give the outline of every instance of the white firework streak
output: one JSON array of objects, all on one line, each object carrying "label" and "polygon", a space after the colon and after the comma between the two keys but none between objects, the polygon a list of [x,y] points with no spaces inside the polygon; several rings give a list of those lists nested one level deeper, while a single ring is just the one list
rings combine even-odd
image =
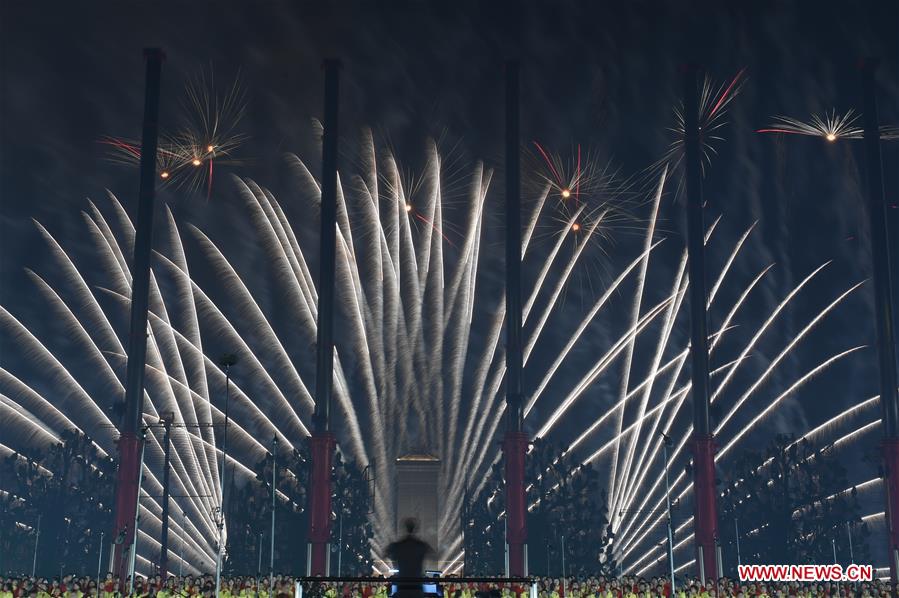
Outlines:
[{"label": "white firework streak", "polygon": [[[799,341],[813,329],[815,325],[842,301],[847,296],[860,285],[855,285],[832,302],[812,319],[771,362],[762,375],[737,399],[725,418],[715,429],[715,434],[719,433],[727,421],[731,419],[736,411],[761,385],[777,365]],[[636,525],[636,530],[626,526],[621,532],[628,537],[622,549],[621,558],[627,557],[665,515],[662,514],[656,517],[634,518],[631,523]],[[741,360],[770,325],[785,305],[822,267],[819,267],[788,294],[785,300],[779,304],[758,331],[749,345],[740,356]],[[793,384],[788,390],[774,401],[778,402],[796,391],[803,383],[838,359],[854,351],[853,349],[823,361]],[[644,491],[645,496],[637,510],[645,511],[646,504],[654,493],[661,490],[661,478],[659,478],[648,491]],[[683,436],[669,458],[673,461],[684,448],[692,432],[692,424]],[[731,369],[712,395],[713,399],[719,396],[724,387],[733,375],[733,369],[739,366],[742,361],[738,361]],[[686,477],[685,472],[680,472],[672,484],[672,493]],[[676,498],[681,499],[692,490],[692,483],[688,482]],[[654,511],[660,508],[664,498],[663,493],[651,509]],[[753,421],[753,425],[762,420],[760,418]],[[718,453],[716,460],[722,454]]]},{"label": "white firework streak", "polygon": [[[380,160],[372,135],[364,134],[361,172],[338,181],[336,295],[339,332],[335,349],[335,421],[344,452],[376,470],[373,549],[384,545],[394,529],[394,461],[406,451],[435,450],[442,461],[441,557],[452,569],[462,558],[457,520],[466,486],[476,495],[499,456],[494,444],[505,407],[501,391],[505,371],[502,335],[506,305],[480,276],[490,252],[480,250],[487,225],[491,172],[479,163],[473,168],[465,214],[460,219],[445,202],[441,157],[434,144],[429,145],[424,177],[417,184],[405,185],[398,162],[389,153]],[[307,255],[317,240],[305,215],[320,211],[321,186],[299,157],[287,158],[306,206],[298,220],[267,190],[248,179],[235,179],[265,270],[246,273],[243,257],[196,226],[179,227],[171,210],[164,209],[165,246],[155,248],[151,283],[145,407],[147,422],[172,411],[180,423],[222,423],[225,375],[207,347],[227,346],[240,360],[233,372],[229,464],[240,484],[253,478],[252,468],[268,449],[256,439],[277,437],[289,450],[305,439],[314,401],[312,394],[318,292]],[[522,316],[528,331],[523,354],[528,379],[540,380],[525,406],[526,423],[544,437],[572,433],[572,414],[596,408],[585,404],[598,383],[621,366],[620,388],[601,418],[583,423],[569,447],[584,462],[608,460],[616,554],[621,560],[650,545],[646,519],[626,513],[659,498],[656,431],[671,432],[691,389],[683,374],[690,346],[680,330],[687,287],[685,251],[664,296],[648,300],[648,280],[659,245],[655,226],[668,171],[662,170],[639,252],[621,260],[626,264],[577,318],[561,307],[567,286],[587,259],[605,221],[606,204],[589,206],[592,215],[580,236],[571,232],[586,206],[558,218],[544,186],[526,222],[521,257],[537,275],[527,294]],[[87,259],[102,268],[81,268],[40,223],[37,227],[57,265],[53,277],[28,272],[81,356],[93,364],[90,372],[68,366],[62,355],[2,307],[0,325],[45,374],[39,382],[0,368],[0,414],[17,423],[16,450],[38,449],[72,427],[90,434],[104,454],[112,453],[117,432],[104,411],[123,394],[125,319],[130,303],[134,228],[122,204],[110,194],[112,222],[92,203],[84,216],[95,251]],[[217,532],[212,511],[219,504],[219,450],[213,429],[184,427],[173,430],[172,483],[180,497],[172,501],[190,525],[173,516],[171,528],[192,562],[212,561]],[[736,355],[726,357],[713,374],[718,382],[711,397],[731,408],[717,430],[730,421],[803,337],[855,287],[824,308],[736,400],[724,393],[774,320],[820,268],[789,293]],[[154,434],[148,436],[139,561],[147,568],[158,552],[161,505],[150,496],[161,493],[162,446]],[[855,351],[854,347],[814,366],[765,407],[718,457],[722,457],[809,379]],[[748,283],[711,339],[711,354],[737,328],[730,323],[770,266]],[[627,311],[626,324],[599,353],[588,341],[608,325],[602,316],[617,308]],[[711,308],[752,227],[736,243],[711,289],[707,307]],[[808,434],[827,435],[871,404],[869,399]],[[536,227],[555,219],[556,240],[547,247],[533,241]],[[65,399],[52,403],[42,396],[47,388],[66,389]],[[632,281],[636,289],[621,309],[614,301]],[[680,475],[674,485],[681,497],[691,490]],[[671,459],[679,456],[691,432],[687,429]],[[840,442],[847,442],[873,427],[868,424]],[[188,252],[184,230],[198,252]],[[414,420],[419,428],[413,434],[405,424]]]},{"label": "white firework streak", "polygon": [[[591,462],[606,456],[623,441],[637,439],[644,444],[640,454],[628,452],[624,467],[630,472],[622,479],[613,479],[611,487],[619,486],[619,508],[609,516],[618,520],[614,549],[619,562],[639,548],[653,547],[655,543],[648,539],[649,529],[659,521],[640,515],[651,501],[657,501],[653,508],[657,510],[664,499],[658,455],[661,446],[654,439],[659,426],[669,435],[690,391],[689,379],[677,384],[689,353],[689,342],[672,347],[672,328],[687,288],[684,273],[686,258],[685,252],[666,303],[658,304],[645,313],[637,313],[639,318],[652,318],[668,307],[647,374],[636,386],[604,411],[604,415],[593,423],[568,446],[569,451],[580,450],[590,437],[605,429],[603,425],[618,425],[611,419],[629,401],[639,396],[641,400],[634,416],[596,450],[589,449],[584,463]],[[757,377],[756,382],[734,400],[726,395],[725,390],[743,365],[750,362],[750,353],[799,291],[824,268],[826,264],[814,271],[776,305],[739,353],[712,372],[719,382],[713,388],[713,399],[730,405],[725,418],[717,428],[718,432],[751,397],[760,397],[760,389],[780,363],[819,322],[860,285],[852,286],[814,316],[805,328],[795,336]],[[811,368],[763,408],[759,416],[751,419],[744,429],[719,457],[724,456],[749,432],[754,431],[784,400],[796,394],[807,381],[860,349],[855,347],[834,355]],[[559,404],[544,415],[536,436],[549,435],[561,418],[588,390],[595,378],[588,373]],[[773,264],[764,268],[744,289],[726,315],[718,331],[710,337],[712,355],[726,334],[735,329],[731,322],[752,291],[770,270]],[[752,228],[753,224],[738,240],[711,289],[707,307],[711,307]],[[621,338],[593,364],[592,373],[601,371],[621,353],[622,342],[631,343],[630,337]],[[489,460],[479,459],[474,469],[481,482],[473,489],[475,494],[482,488],[487,471],[501,456],[495,451]],[[673,371],[663,393],[653,401],[651,397],[652,386],[659,377]],[[570,347],[565,346],[545,374],[550,378],[562,364]],[[537,387],[526,408],[528,415],[548,384],[546,378]],[[496,408],[488,438],[492,437],[504,409],[502,401],[494,400]],[[842,420],[872,402],[869,400],[852,407],[835,418],[834,422]],[[672,460],[682,451],[691,433],[691,428],[681,435]],[[869,430],[873,422],[837,441],[846,442]],[[622,277],[626,276],[646,258],[641,255],[624,270]],[[586,327],[583,323],[567,341],[573,345]],[[829,434],[832,423],[809,432],[814,435]],[[662,356],[673,349],[676,355],[662,366]],[[631,328],[635,339],[647,336],[643,330]],[[681,473],[673,487],[677,492],[685,476]],[[692,489],[688,482],[680,493],[681,498]],[[617,279],[608,286],[615,290],[623,281]],[[624,569],[629,572],[637,563],[628,563]],[[596,314],[592,311],[584,321],[590,322]],[[708,243],[714,223],[705,236]],[[599,307],[606,298],[600,296]]]}]

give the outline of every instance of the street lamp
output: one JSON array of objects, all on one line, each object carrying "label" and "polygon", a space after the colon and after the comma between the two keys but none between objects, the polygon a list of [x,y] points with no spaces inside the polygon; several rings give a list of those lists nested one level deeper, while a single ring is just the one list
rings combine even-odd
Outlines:
[{"label": "street lamp", "polygon": [[276,457],[278,440],[276,435],[272,440],[272,499],[271,522],[270,545],[270,560],[269,583],[269,592],[273,592],[274,553],[275,539],[275,524],[276,502]]},{"label": "street lamp", "polygon": [[221,501],[218,511],[218,543],[216,559],[215,592],[217,598],[220,594],[221,571],[224,546],[225,506],[225,479],[227,452],[227,438],[229,411],[230,387],[230,368],[238,362],[235,354],[225,354],[220,359],[220,365],[224,367],[226,378],[226,395],[224,415],[225,419],[222,444],[222,463],[220,475],[220,497]]},{"label": "street lamp", "polygon": [[668,449],[672,444],[671,438],[663,432],[659,431],[662,440],[664,463],[666,491],[667,531],[668,539],[671,592],[673,596],[675,589],[675,577],[673,536],[671,506],[670,491],[668,453]]},{"label": "street lamp", "polygon": [[143,471],[145,455],[147,427],[143,427],[141,432],[140,443],[141,447],[136,498],[135,514],[133,525],[133,537],[130,556],[129,573],[129,595],[133,593],[136,556],[138,537],[138,530],[140,519],[140,497],[142,489]]}]

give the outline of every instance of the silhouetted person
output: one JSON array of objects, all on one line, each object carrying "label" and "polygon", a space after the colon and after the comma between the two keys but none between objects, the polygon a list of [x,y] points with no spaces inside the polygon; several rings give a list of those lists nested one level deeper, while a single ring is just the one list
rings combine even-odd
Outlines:
[{"label": "silhouetted person", "polygon": [[[433,552],[432,548],[425,542],[414,536],[417,524],[414,519],[410,518],[403,521],[407,534],[404,538],[389,545],[387,549],[388,556],[395,564],[398,570],[397,577],[401,580],[405,578],[422,578],[424,559]],[[400,580],[397,585],[397,597],[402,598],[421,598],[423,594],[423,582],[411,583],[404,583]]]}]

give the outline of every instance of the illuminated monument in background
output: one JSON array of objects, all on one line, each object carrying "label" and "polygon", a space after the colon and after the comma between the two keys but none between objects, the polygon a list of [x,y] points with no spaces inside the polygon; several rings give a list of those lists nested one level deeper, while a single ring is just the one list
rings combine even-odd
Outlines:
[{"label": "illuminated monument in background", "polygon": [[436,559],[439,552],[439,516],[440,508],[438,491],[439,487],[440,461],[437,457],[427,454],[410,454],[397,458],[396,463],[396,511],[395,532],[397,537],[404,535],[403,521],[410,517],[415,518],[419,523],[417,535],[434,549],[435,554],[424,563],[427,569],[437,569]]}]

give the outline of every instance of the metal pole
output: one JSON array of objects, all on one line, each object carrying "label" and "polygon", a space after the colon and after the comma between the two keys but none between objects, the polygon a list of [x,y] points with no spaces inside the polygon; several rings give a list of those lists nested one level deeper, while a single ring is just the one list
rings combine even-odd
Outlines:
[{"label": "metal pole", "polygon": [[562,566],[562,577],[563,591],[563,595],[567,596],[567,585],[565,557],[565,537],[563,534],[561,537],[561,548],[562,552],[561,556]]},{"label": "metal pole", "polygon": [[510,576],[509,569],[510,571],[509,556],[509,547],[507,539],[508,537],[508,521],[506,517],[504,520],[504,542],[503,546],[504,550],[504,571],[506,576],[509,577]]},{"label": "metal pole", "polygon": [[37,555],[39,543],[40,534],[41,530],[41,524],[42,514],[39,512],[37,521],[36,534],[34,548],[32,569],[31,576],[33,577],[35,576]]},{"label": "metal pole", "polygon": [[222,462],[220,474],[220,499],[218,527],[218,543],[216,559],[215,588],[215,594],[217,598],[220,594],[220,587],[222,563],[224,548],[224,533],[226,508],[225,493],[225,483],[227,459],[227,437],[229,421],[230,381],[230,368],[236,364],[236,357],[231,354],[225,354],[220,360],[220,364],[224,366],[226,378],[226,396],[224,414],[224,426],[222,444]]},{"label": "metal pole", "polygon": [[139,469],[136,502],[134,509],[133,534],[129,567],[129,596],[133,590],[137,547],[140,506],[140,497],[142,485],[143,471],[146,443],[145,439],[146,435],[146,427],[141,432],[140,443],[141,447],[140,454]]},{"label": "metal pole", "polygon": [[667,523],[667,530],[669,554],[670,579],[672,596],[676,588],[675,581],[675,576],[674,553],[672,521],[669,474],[668,454],[667,450],[670,438],[662,432],[664,464],[665,473],[666,493]]},{"label": "metal pole", "polygon": [[171,433],[171,426],[174,418],[174,414],[170,413],[168,418],[163,420],[164,430],[164,464],[162,484],[163,486],[161,543],[159,563],[160,565],[160,574],[163,580],[167,579],[169,556],[169,511],[170,489],[169,485],[170,463]]},{"label": "metal pole", "polygon": [[737,517],[734,517],[735,534],[736,542],[736,547],[737,561],[738,567],[741,566],[740,539],[740,537]]},{"label": "metal pole", "polygon": [[505,65],[506,120],[505,138],[506,142],[505,155],[506,168],[505,209],[506,241],[505,253],[506,283],[506,389],[507,431],[521,432],[522,418],[521,391],[522,349],[521,337],[522,319],[521,279],[521,247],[520,152],[519,65],[518,61],[507,61]]},{"label": "metal pole", "polygon": [[271,521],[270,544],[270,558],[269,587],[269,593],[272,593],[273,583],[274,561],[275,533],[276,497],[276,456],[278,441],[277,437],[273,437],[272,444],[272,498]]},{"label": "metal pole", "polygon": [[336,442],[330,430],[330,406],[333,384],[335,277],[336,249],[336,227],[338,155],[338,124],[339,60],[327,59],[324,64],[325,78],[324,123],[322,155],[320,265],[318,310],[316,380],[312,438],[308,541],[307,574],[320,576],[327,575],[329,553],[328,546],[331,530],[331,465]]},{"label": "metal pole", "polygon": [[255,582],[255,586],[256,594],[257,598],[259,594],[259,586],[261,573],[262,551],[262,546],[263,534],[261,531],[258,535],[258,542],[257,555],[258,557],[257,570]]},{"label": "metal pole", "polygon": [[722,548],[720,544],[716,538],[716,562],[717,566],[716,575],[717,575],[716,580],[723,577],[722,552]]},{"label": "metal pole", "polygon": [[854,564],[854,555],[852,537],[850,522],[846,521],[846,525],[848,541],[850,556],[850,564]]},{"label": "metal pole", "polygon": [[343,542],[342,538],[343,528],[343,510],[341,506],[339,521],[339,547],[338,556],[337,577],[341,576],[342,562]]},{"label": "metal pole", "polygon": [[218,519],[217,523],[218,527],[218,542],[216,559],[215,580],[215,596],[218,598],[220,593],[220,582],[222,562],[223,525],[224,517],[224,513],[221,507],[219,507]]},{"label": "metal pole", "polygon": [[139,441],[136,435],[141,424],[148,329],[148,301],[155,192],[161,64],[164,58],[160,48],[144,49],[146,62],[144,112],[140,160],[140,181],[132,274],[132,288],[125,391],[125,411],[121,425],[118,447],[119,460],[116,481],[114,527],[116,535],[125,529],[125,540],[115,548],[115,569],[121,577],[127,568],[123,550],[131,543],[127,531],[133,518],[138,492],[137,486]]},{"label": "metal pole", "polygon": [[102,564],[103,548],[103,540],[106,532],[101,531],[98,553],[98,562],[97,575],[96,579],[98,584],[100,583],[101,575]]},{"label": "metal pole", "polygon": [[506,480],[506,507],[507,513],[506,542],[509,554],[509,575],[521,577],[526,573],[527,510],[524,474],[528,437],[522,430],[522,341],[521,253],[522,249],[520,179],[520,112],[519,105],[520,87],[519,76],[520,66],[517,60],[508,60],[505,65],[505,96],[506,100],[505,147],[506,172],[505,209],[506,241],[505,245],[506,299],[506,434],[503,446]]},{"label": "metal pole", "polygon": [[182,520],[182,537],[180,538],[179,549],[179,577],[183,577],[184,549],[185,540],[184,538],[186,534],[185,525],[186,527],[186,517],[183,508],[181,508]]},{"label": "metal pole", "polygon": [[[838,562],[835,544],[835,539],[832,538],[833,556],[834,560],[834,564],[838,564]],[[841,592],[841,585],[838,581],[837,584],[838,592]]]},{"label": "metal pole", "polygon": [[547,538],[545,541],[546,553],[546,567],[545,571],[547,572],[545,574],[548,578],[550,575],[550,544]]},{"label": "metal pole", "polygon": [[706,289],[704,255],[704,234],[701,156],[701,136],[699,120],[699,104],[696,69],[692,66],[686,66],[684,80],[685,166],[686,172],[687,226],[691,336],[691,362],[693,417],[692,449],[694,462],[694,545],[702,550],[704,561],[700,570],[716,571],[714,539],[718,535],[717,524],[714,459],[715,448],[711,430],[709,412],[709,389],[708,338],[706,315],[707,294]]},{"label": "metal pole", "polygon": [[705,586],[706,580],[705,573],[705,569],[704,548],[700,545],[697,550],[698,554],[699,569],[701,585]]},{"label": "metal pole", "polygon": [[324,61],[325,78],[324,119],[322,154],[320,253],[318,330],[317,339],[316,399],[313,421],[316,431],[325,431],[330,429],[330,402],[333,386],[333,363],[334,345],[333,338],[336,247],[336,201],[338,166],[338,128],[339,104],[338,100],[340,64],[338,60],[328,59]]}]

